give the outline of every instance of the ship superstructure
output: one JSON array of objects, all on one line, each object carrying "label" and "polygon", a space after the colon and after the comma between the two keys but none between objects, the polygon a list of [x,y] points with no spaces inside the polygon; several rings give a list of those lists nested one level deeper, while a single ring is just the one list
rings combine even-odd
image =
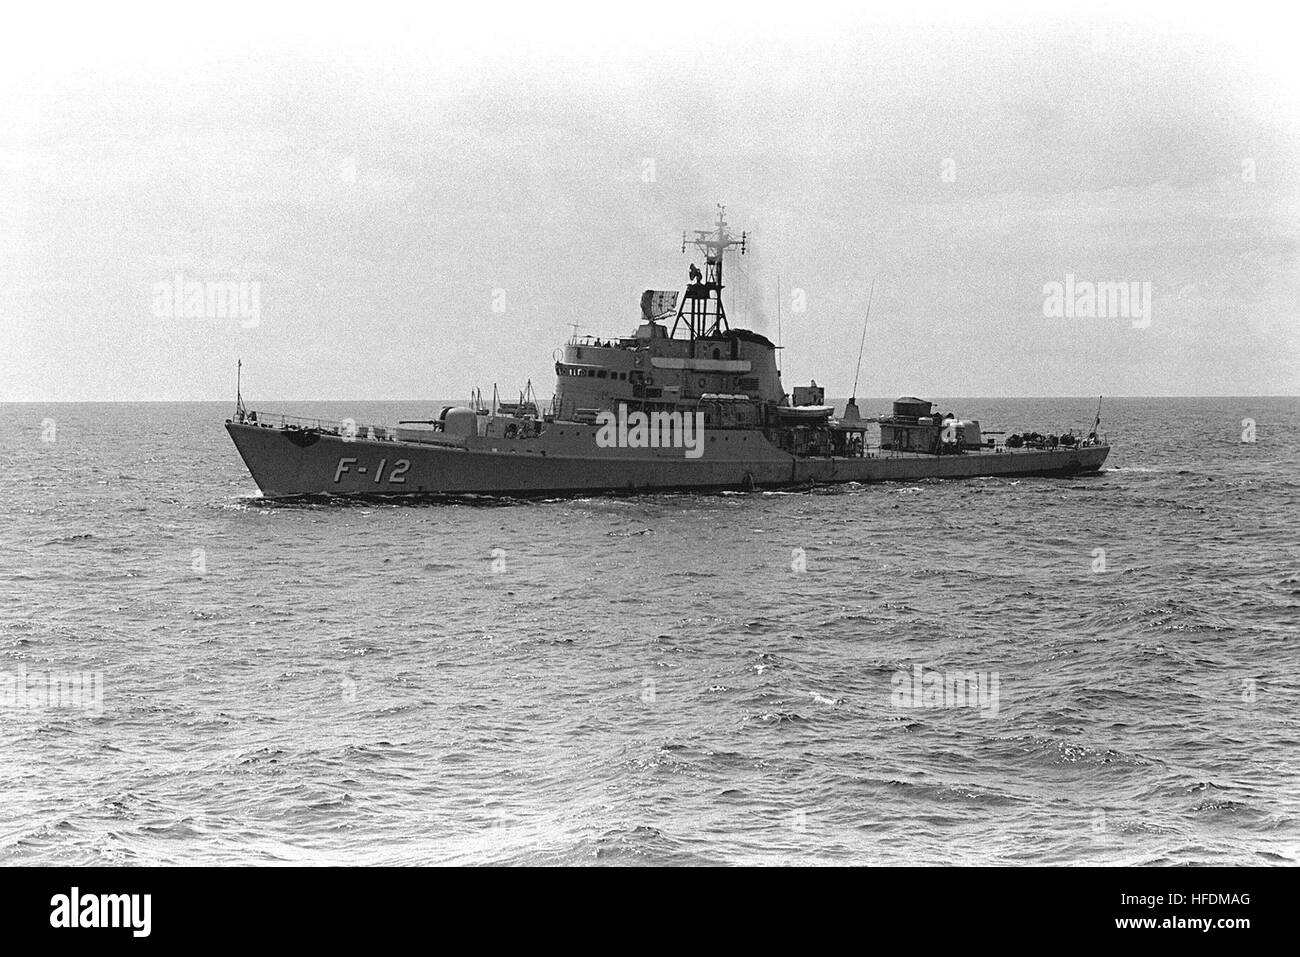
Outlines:
[{"label": "ship superstructure", "polygon": [[586,492],[779,487],[832,482],[1036,474],[1063,475],[1099,469],[1110,449],[1094,428],[1089,435],[1014,435],[1001,444],[975,420],[933,412],[931,402],[910,397],[898,399],[889,413],[870,419],[861,417],[854,398],[838,418],[817,382],[784,391],[775,344],[758,332],[732,326],[725,311],[723,270],[726,254],[744,255],[749,237],[733,235],[720,206],[714,226],[681,241],[702,253],[704,269],[691,262],[684,291],[646,290],[642,295],[640,320],[631,336],[607,339],[574,334],[555,363],[556,387],[550,409],[543,412],[528,388],[517,403],[474,401],[465,406],[443,408],[435,419],[403,421],[392,427],[295,419],[246,410],[241,395],[227,428],[264,496],[326,495],[553,494]]}]

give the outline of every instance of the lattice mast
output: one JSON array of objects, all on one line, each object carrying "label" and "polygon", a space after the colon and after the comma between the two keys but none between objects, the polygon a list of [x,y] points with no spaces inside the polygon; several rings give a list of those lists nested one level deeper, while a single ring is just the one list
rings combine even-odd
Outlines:
[{"label": "lattice mast", "polygon": [[688,242],[705,254],[705,270],[703,274],[692,264],[689,284],[675,320],[671,335],[675,336],[679,324],[685,327],[691,339],[696,339],[714,336],[729,329],[722,298],[723,282],[723,256],[729,248],[738,246],[742,255],[746,252],[747,235],[743,230],[740,238],[735,238],[729,233],[725,217],[725,206],[719,204],[717,222],[713,230],[695,230],[695,238],[688,241],[685,231],[682,237],[682,252],[685,253]]}]

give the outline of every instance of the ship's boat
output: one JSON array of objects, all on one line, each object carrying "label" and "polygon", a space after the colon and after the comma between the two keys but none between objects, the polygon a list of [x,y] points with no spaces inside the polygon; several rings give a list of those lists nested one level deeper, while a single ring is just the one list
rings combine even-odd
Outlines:
[{"label": "ship's boat", "polygon": [[777,411],[779,419],[790,421],[811,421],[824,420],[830,417],[834,411],[834,406],[824,405],[820,406],[814,405],[804,406],[778,406]]},{"label": "ship's boat", "polygon": [[863,418],[853,397],[839,418],[816,382],[785,392],[777,359],[778,347],[760,332],[732,326],[722,303],[724,255],[745,254],[748,237],[731,233],[720,206],[716,226],[682,239],[702,254],[704,270],[691,263],[685,291],[647,290],[641,295],[641,321],[630,335],[610,338],[574,335],[555,359],[556,388],[548,409],[536,399],[529,384],[516,402],[484,401],[478,392],[467,405],[444,408],[435,418],[403,420],[395,427],[301,419],[246,410],[241,394],[227,429],[261,491],[266,497],[340,496],[515,495],[682,489],[774,488],[836,482],[861,482],[982,476],[1065,475],[1099,470],[1110,448],[1097,434],[1100,413],[1087,439],[1019,432],[1000,445],[975,419],[935,413],[933,402],[910,396],[897,399],[888,414]]}]

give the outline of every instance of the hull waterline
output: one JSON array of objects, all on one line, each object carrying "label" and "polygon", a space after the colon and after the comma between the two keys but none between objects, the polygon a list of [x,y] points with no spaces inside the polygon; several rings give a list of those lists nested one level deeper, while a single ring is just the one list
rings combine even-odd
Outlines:
[{"label": "hull waterline", "polygon": [[1097,471],[1104,463],[1110,446],[1096,445],[1053,449],[993,450],[943,455],[881,452],[858,457],[801,457],[782,452],[757,431],[708,436],[700,458],[686,458],[681,448],[643,449],[597,447],[595,427],[563,423],[532,439],[498,441],[474,438],[459,444],[431,444],[380,439],[347,439],[338,435],[243,424],[231,421],[225,426],[263,496],[274,499],[314,496],[371,497],[411,497],[470,495],[522,496],[687,490],[711,491],[832,484],[988,477],[1063,476]]}]

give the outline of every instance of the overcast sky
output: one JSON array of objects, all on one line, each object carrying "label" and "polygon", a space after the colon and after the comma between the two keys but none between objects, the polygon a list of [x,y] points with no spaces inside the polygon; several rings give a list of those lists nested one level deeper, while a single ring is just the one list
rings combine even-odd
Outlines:
[{"label": "overcast sky", "polygon": [[[356,4],[283,13],[236,5],[209,19],[167,7],[26,22],[0,44],[0,400],[228,399],[238,356],[250,405],[281,399],[443,398],[498,383],[509,394],[530,378],[544,397],[554,388],[553,355],[575,324],[600,337],[630,334],[643,288],[680,288],[696,255],[680,253],[681,230],[709,226],[719,202],[750,238],[749,253],[730,268],[732,321],[775,337],[779,276],[786,389],[813,376],[835,396],[849,393],[870,283],[875,280],[861,395],[1220,395],[1300,393],[1300,184],[1300,101],[1292,27],[1251,12],[1149,14],[1137,19],[956,13],[942,6],[880,20],[789,4],[780,18],[748,6],[592,5],[561,16],[483,4],[452,19]],[[1045,285],[1074,281],[1150,283],[1150,317],[1045,317]],[[259,308],[251,319],[171,316],[158,306],[158,285],[182,281],[242,283]]]}]

